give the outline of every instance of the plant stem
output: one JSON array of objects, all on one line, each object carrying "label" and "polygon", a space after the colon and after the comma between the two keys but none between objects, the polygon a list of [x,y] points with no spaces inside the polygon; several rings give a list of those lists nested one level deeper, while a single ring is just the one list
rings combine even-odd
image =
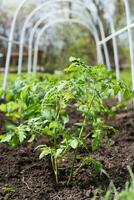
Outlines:
[{"label": "plant stem", "polygon": [[[53,158],[51,159],[52,161],[53,170],[55,175],[56,184],[58,184],[58,169],[57,162],[57,158]],[[56,117],[56,121],[58,122],[60,114],[60,108],[61,110],[60,106],[58,107],[56,107],[57,112]],[[54,148],[56,152],[56,137],[54,137]],[[55,128],[55,132],[56,134],[56,130]]]},{"label": "plant stem", "polygon": [[58,185],[58,170],[57,163],[57,159],[55,157],[55,172],[56,182]]},{"label": "plant stem", "polygon": [[[73,177],[74,171],[74,166],[76,159],[79,147],[79,142],[78,145],[76,149],[75,148],[74,157],[72,163],[71,170],[67,184],[68,185],[69,185]],[[79,138],[80,140],[83,132],[83,131],[86,119],[86,117],[85,117],[79,134]]]},{"label": "plant stem", "polygon": [[[78,145],[76,149],[75,148],[74,157],[72,163],[71,170],[68,180],[67,185],[69,185],[73,177],[74,171],[74,166],[76,159],[79,147],[79,142]],[[86,116],[85,115],[83,122],[79,135],[79,141],[81,139],[85,124],[86,120]],[[89,111],[91,107],[94,99],[95,98],[95,94],[93,94],[89,107]]]},{"label": "plant stem", "polygon": [[55,157],[54,159],[52,155],[51,158],[52,167],[54,172],[56,182],[58,185],[58,173],[57,160]]}]

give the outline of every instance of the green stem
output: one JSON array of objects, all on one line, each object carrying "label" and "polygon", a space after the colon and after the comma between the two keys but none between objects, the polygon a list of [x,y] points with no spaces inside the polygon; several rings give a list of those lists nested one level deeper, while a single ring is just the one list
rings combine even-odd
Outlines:
[{"label": "green stem", "polygon": [[[52,158],[52,163],[53,169],[55,176],[56,182],[58,185],[58,171],[57,158]],[[57,112],[56,117],[57,122],[58,122],[60,114],[60,108],[61,110],[60,106],[56,108]],[[56,152],[56,137],[54,137],[54,148]],[[55,130],[55,135],[56,133],[56,128]]]},{"label": "green stem", "polygon": [[57,159],[55,157],[55,172],[56,182],[58,185],[58,172]]},{"label": "green stem", "polygon": [[[76,149],[75,148],[74,157],[72,163],[71,170],[68,180],[67,185],[69,185],[73,177],[74,171],[74,167],[77,155],[79,147],[79,142],[78,145]],[[83,122],[79,135],[79,141],[81,139],[85,124],[86,120],[86,115],[83,121]],[[89,111],[91,107],[94,99],[95,98],[95,94],[94,93],[89,106]]]},{"label": "green stem", "polygon": [[55,177],[56,182],[58,185],[58,172],[57,163],[57,159],[52,156],[51,157],[51,161],[53,170]]},{"label": "green stem", "polygon": [[68,180],[67,185],[69,185],[72,179],[74,171],[74,166],[76,159],[78,151],[78,148],[76,148],[74,154],[73,162],[72,163],[71,170]]},{"label": "green stem", "polygon": [[[78,145],[76,149],[75,148],[74,157],[72,163],[71,170],[67,184],[68,185],[69,185],[73,177],[74,171],[74,167],[77,155],[79,147],[79,142]],[[80,140],[83,132],[86,119],[86,117],[85,117],[79,134],[79,138]]]}]

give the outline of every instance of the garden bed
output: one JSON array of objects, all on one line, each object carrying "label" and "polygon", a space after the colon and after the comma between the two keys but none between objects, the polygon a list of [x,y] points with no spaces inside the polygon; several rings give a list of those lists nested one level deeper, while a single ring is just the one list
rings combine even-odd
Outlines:
[{"label": "garden bed", "polygon": [[[129,178],[129,174],[127,170],[128,164],[134,171],[134,112],[131,110],[128,111],[121,111],[117,113],[115,117],[108,119],[109,123],[119,130],[119,134],[115,135],[113,134],[109,136],[111,140],[111,145],[105,144],[101,147],[99,151],[93,153],[90,151],[89,153],[95,158],[101,161],[103,168],[107,174],[97,175],[94,173],[90,174],[90,168],[86,168],[82,169],[73,181],[70,186],[66,187],[66,177],[67,171],[66,171],[68,163],[65,162],[63,167],[60,171],[60,178],[59,185],[56,185],[54,176],[52,172],[51,165],[49,161],[49,158],[39,161],[39,152],[34,150],[38,145],[44,143],[45,138],[38,138],[33,144],[27,143],[18,148],[12,148],[5,144],[0,144],[0,200],[4,199],[15,200],[83,200],[87,200],[92,198],[95,191],[98,190],[98,199],[101,199],[101,197],[108,188],[108,186],[111,180],[113,181],[117,189],[120,190],[124,187],[125,183]],[[81,150],[81,155],[85,155],[85,151]]]}]

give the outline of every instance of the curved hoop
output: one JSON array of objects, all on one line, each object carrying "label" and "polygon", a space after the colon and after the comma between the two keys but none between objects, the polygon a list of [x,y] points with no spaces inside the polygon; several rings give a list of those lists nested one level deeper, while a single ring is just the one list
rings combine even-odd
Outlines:
[{"label": "curved hoop", "polygon": [[45,33],[45,30],[53,25],[57,24],[58,23],[63,23],[67,22],[72,23],[77,23],[82,25],[88,28],[86,29],[90,29],[89,28],[85,23],[82,23],[84,22],[79,20],[73,19],[58,19],[60,20],[56,20],[53,22],[49,23],[42,28],[38,34],[37,38],[35,42],[34,52],[33,67],[33,72],[36,73],[37,69],[38,52],[38,48],[40,39],[43,33],[44,31]]},{"label": "curved hoop", "polygon": [[[27,25],[30,20],[36,13],[37,12],[41,9],[43,9],[41,8],[48,5],[53,2],[46,2],[42,4],[41,5],[31,12],[25,21],[22,31],[20,42],[19,58],[19,69],[23,68],[22,67],[22,62],[23,52],[23,48],[25,33]],[[75,3],[79,5],[84,7],[89,10],[90,8],[90,7],[84,4],[79,0],[76,0]],[[72,0],[54,0],[54,2],[52,3],[59,2],[70,2],[74,3],[74,1]],[[100,49],[99,51],[101,55],[101,56],[98,56],[100,61],[104,60],[102,59],[102,54],[101,49],[97,43],[97,48]],[[94,26],[94,29],[96,29],[95,32],[97,31],[97,30]],[[99,40],[98,41],[99,43]]]},{"label": "curved hoop", "polygon": [[[24,40],[26,28],[30,20],[38,11],[42,9],[42,7],[44,7],[50,5],[51,2],[52,4],[51,0],[50,2],[45,2],[40,5],[30,13],[24,23],[24,25],[22,29],[21,37],[20,42],[19,57],[19,68],[22,68],[21,64],[22,65],[23,49]],[[72,2],[72,3],[75,1],[71,0],[54,0],[53,3],[58,2]],[[76,1],[78,5],[78,3],[82,6],[84,5],[78,0]]]},{"label": "curved hoop", "polygon": [[14,31],[17,18],[18,15],[20,11],[24,4],[25,4],[26,0],[23,0],[18,7],[14,15],[11,27],[10,35],[9,37],[8,46],[7,55],[5,67],[5,73],[3,83],[3,87],[4,91],[6,89],[7,79],[8,74],[9,70],[10,60],[11,58],[12,44]]},{"label": "curved hoop", "polygon": [[[8,50],[7,58],[6,62],[5,73],[3,84],[3,88],[6,89],[7,77],[9,70],[10,61],[11,55],[12,43],[10,43]],[[16,21],[18,15],[20,11],[24,4],[25,4],[26,0],[23,0],[18,7],[18,8],[14,16],[14,17],[11,29],[12,29],[12,34],[9,35],[12,35],[12,39],[13,39],[13,35]],[[27,18],[24,24],[25,27],[26,25],[26,21],[28,24],[28,22],[36,12],[42,8],[42,6],[47,4],[46,2],[42,4],[30,13],[30,14]],[[98,59],[102,61],[103,61],[103,59],[101,49],[99,45],[98,46],[99,41],[98,32],[97,34],[95,33],[96,37],[98,41],[97,46],[98,52],[97,50],[98,54]],[[78,0],[77,3],[75,0],[75,4],[76,3],[80,5],[85,7],[86,8],[90,9],[90,7],[82,3]],[[62,3],[63,1],[68,2],[72,2],[73,4],[73,0],[62,0]],[[22,52],[23,55],[23,42],[22,43],[22,49],[19,50]],[[19,61],[20,59],[20,55],[22,56],[20,53],[19,55]],[[23,35],[24,37],[25,35],[25,30]],[[60,2],[61,0],[55,0]],[[97,28],[96,30],[95,32],[97,32]],[[12,41],[11,39],[10,41]]]},{"label": "curved hoop", "polygon": [[[38,21],[37,22],[31,32],[29,39],[29,45],[28,50],[29,52],[28,55],[29,53],[28,58],[28,72],[31,72],[32,66],[32,46],[33,38],[37,28],[38,28],[39,25],[51,15],[51,13],[47,14],[49,15],[46,15],[43,17]],[[57,13],[55,14],[64,12],[69,13],[70,13],[74,14],[79,15],[79,12],[73,11],[71,9],[71,11],[67,9],[64,10],[55,12]],[[97,45],[98,41],[96,37],[95,38],[94,33],[93,29],[94,30],[91,24],[90,25],[88,21],[87,23],[88,25],[91,33],[93,36],[96,42]]]},{"label": "curved hoop", "polygon": [[[31,72],[32,64],[32,46],[33,38],[37,28],[38,28],[39,25],[53,14],[53,13],[54,12],[50,13],[44,16],[39,20],[37,22],[33,28],[30,35],[29,39],[28,52],[29,52],[28,55],[28,72]],[[78,12],[71,10],[71,11],[67,9],[62,10],[56,11],[56,15],[58,12],[59,14],[65,12],[63,13],[68,13],[68,14],[70,13],[75,14],[79,16],[79,12]],[[20,74],[22,69],[20,68],[19,67],[18,71]],[[94,37],[93,31],[92,33],[92,28],[90,28],[90,31]],[[89,24],[88,21],[87,24]]]}]

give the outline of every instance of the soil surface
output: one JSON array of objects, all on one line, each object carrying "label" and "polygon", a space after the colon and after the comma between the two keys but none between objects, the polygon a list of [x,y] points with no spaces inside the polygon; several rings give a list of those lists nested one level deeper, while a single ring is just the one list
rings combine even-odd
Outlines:
[{"label": "soil surface", "polygon": [[[35,147],[45,142],[43,138],[40,138],[32,144],[25,144],[18,148],[14,148],[10,147],[5,144],[0,144],[0,200],[87,200],[92,199],[94,193],[98,188],[98,199],[101,199],[101,195],[106,191],[111,180],[113,181],[117,189],[120,190],[124,187],[125,183],[129,178],[129,174],[127,168],[129,164],[134,172],[134,112],[130,110],[128,111],[121,111],[114,117],[108,120],[110,124],[119,130],[119,134],[115,135],[110,135],[111,145],[105,144],[95,153],[90,153],[93,157],[101,161],[103,168],[106,172],[106,174],[96,175],[98,174],[91,174],[89,168],[85,168],[79,172],[79,173],[74,179],[71,186],[67,187],[65,184],[66,176],[66,170],[63,168],[61,171],[60,185],[56,186],[54,177],[53,175],[49,158],[47,158],[41,161],[40,162],[38,158],[39,152],[35,151]],[[81,155],[85,155],[85,152],[81,150]]]}]

